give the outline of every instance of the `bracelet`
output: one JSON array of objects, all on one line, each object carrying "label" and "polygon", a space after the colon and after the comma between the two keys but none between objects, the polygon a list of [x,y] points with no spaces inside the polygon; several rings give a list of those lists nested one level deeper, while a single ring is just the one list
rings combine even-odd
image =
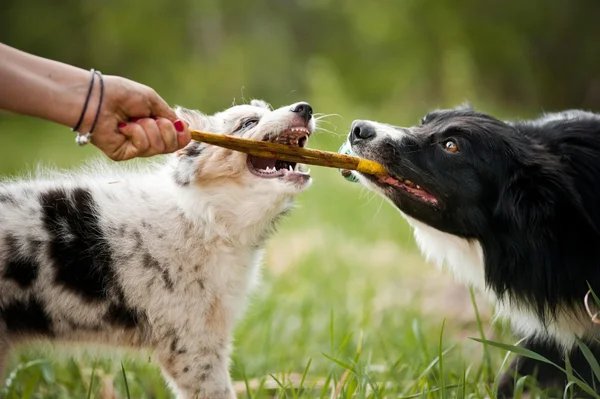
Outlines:
[{"label": "bracelet", "polygon": [[[95,71],[92,69],[94,75],[98,75],[100,83],[100,93],[98,105],[96,114],[93,122],[89,132],[83,135],[79,134],[76,138],[76,143],[81,146],[88,144],[95,128],[98,120],[102,104],[104,91],[104,85],[102,73],[99,71]],[[94,77],[92,77],[92,87],[93,85]],[[87,107],[87,100],[86,105]]]},{"label": "bracelet", "polygon": [[75,126],[71,129],[74,133],[75,132],[79,129],[82,122],[84,118],[93,89],[95,75],[95,71],[92,67],[91,71],[92,77],[91,75],[91,80],[86,98],[84,104],[84,106],[79,119]]}]

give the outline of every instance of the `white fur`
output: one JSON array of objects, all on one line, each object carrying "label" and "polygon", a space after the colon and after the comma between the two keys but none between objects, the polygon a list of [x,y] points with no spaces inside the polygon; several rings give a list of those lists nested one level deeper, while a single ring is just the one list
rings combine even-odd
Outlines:
[{"label": "white fur", "polygon": [[400,141],[404,138],[409,136],[408,130],[398,128],[390,125],[377,122],[373,121],[368,121],[368,124],[373,126],[376,131],[376,137],[370,139],[370,143],[376,145],[378,141],[388,139],[392,139]]}]

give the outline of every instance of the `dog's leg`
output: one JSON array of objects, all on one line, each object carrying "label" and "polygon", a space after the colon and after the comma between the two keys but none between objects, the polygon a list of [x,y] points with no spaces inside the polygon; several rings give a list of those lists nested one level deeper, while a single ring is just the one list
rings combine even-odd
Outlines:
[{"label": "dog's leg", "polygon": [[[531,376],[535,378],[539,386],[545,390],[557,390],[557,394],[561,396],[568,381],[566,374],[553,365],[518,355],[512,362],[507,370],[501,378],[498,390],[498,398],[512,398],[514,393],[514,384],[517,378],[524,376]],[[560,367],[565,368],[564,353],[561,348],[552,343],[546,342],[539,342],[532,340],[528,340],[524,343],[523,347],[532,351],[544,357]],[[574,349],[569,354],[569,359],[574,372],[590,386],[596,387],[597,392],[600,388],[600,384],[595,379],[589,364],[579,349]],[[596,359],[600,359],[600,347],[588,343],[589,346]]]},{"label": "dog's leg", "polygon": [[[191,311],[168,330],[171,334],[164,340],[159,354],[164,373],[171,378],[179,395],[179,399],[234,399],[235,397],[228,369],[229,357],[229,342],[232,326],[231,312],[224,305],[220,297],[215,297],[208,309],[195,311]],[[204,315],[202,322],[198,323],[197,315]],[[195,317],[188,320],[186,316]]]},{"label": "dog's leg", "polygon": [[[178,394],[177,399],[235,399],[228,368],[229,350],[225,345],[217,344],[213,345],[207,344],[208,340],[196,338],[197,344],[192,340],[185,340],[174,337],[168,347],[159,351],[159,359],[161,363],[163,372],[171,381],[174,388]],[[207,346],[201,346],[202,342]]]}]

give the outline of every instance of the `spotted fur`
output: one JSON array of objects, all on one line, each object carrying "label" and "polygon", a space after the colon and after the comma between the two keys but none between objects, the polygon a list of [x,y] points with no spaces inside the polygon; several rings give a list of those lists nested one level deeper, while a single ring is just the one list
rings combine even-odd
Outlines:
[{"label": "spotted fur", "polygon": [[[234,398],[228,368],[232,327],[244,308],[247,294],[257,281],[262,249],[277,220],[292,209],[292,199],[309,185],[277,179],[262,179],[247,171],[245,154],[193,142],[178,153],[139,168],[96,164],[76,173],[52,173],[31,178],[3,182],[0,186],[0,371],[7,351],[14,345],[34,339],[82,343],[90,342],[139,350],[150,349],[179,398]],[[196,129],[260,139],[298,124],[298,117],[289,106],[272,111],[265,102],[254,101],[250,104],[236,106],[211,116],[184,109],[176,111]],[[313,118],[303,121],[311,131],[315,129]],[[254,118],[257,122],[240,128],[247,118]]]}]

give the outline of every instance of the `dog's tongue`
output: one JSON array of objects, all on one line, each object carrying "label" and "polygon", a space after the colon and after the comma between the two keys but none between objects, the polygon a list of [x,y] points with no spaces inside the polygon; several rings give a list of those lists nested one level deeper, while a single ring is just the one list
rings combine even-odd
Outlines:
[{"label": "dog's tongue", "polygon": [[[338,153],[346,155],[355,155],[352,150],[350,145],[347,141],[342,144],[342,145],[338,151]],[[352,172],[348,170],[344,170],[340,169],[340,172],[345,179],[351,182],[358,182],[358,179],[354,176]]]}]

